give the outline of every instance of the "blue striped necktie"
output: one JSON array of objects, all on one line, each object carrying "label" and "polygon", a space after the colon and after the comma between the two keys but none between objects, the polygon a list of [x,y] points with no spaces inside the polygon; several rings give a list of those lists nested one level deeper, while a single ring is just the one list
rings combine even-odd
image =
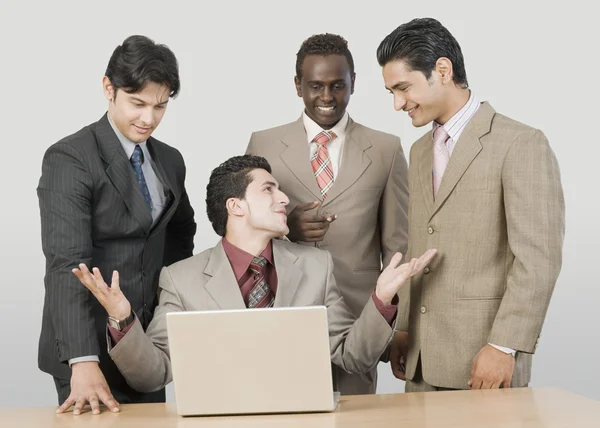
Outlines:
[{"label": "blue striped necktie", "polygon": [[153,205],[152,201],[146,181],[142,169],[142,165],[144,161],[144,157],[143,152],[140,146],[136,145],[133,153],[130,159],[130,161],[135,171],[136,178],[140,186],[142,194],[146,202],[149,212],[152,213],[152,209]]}]

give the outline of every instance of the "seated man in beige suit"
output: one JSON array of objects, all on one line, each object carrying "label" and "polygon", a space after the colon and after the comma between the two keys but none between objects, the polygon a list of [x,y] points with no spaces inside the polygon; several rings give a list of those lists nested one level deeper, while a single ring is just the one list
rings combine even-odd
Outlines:
[{"label": "seated man in beige suit", "polygon": [[[246,152],[265,157],[272,166],[274,176],[290,199],[288,210],[289,239],[294,242],[325,249],[331,253],[334,263],[334,273],[345,301],[355,316],[359,316],[371,293],[382,266],[388,265],[395,251],[405,253],[407,245],[407,208],[408,202],[407,163],[398,137],[368,128],[354,121],[346,111],[356,80],[353,58],[346,41],[340,36],[332,34],[313,35],[302,43],[297,55],[295,82],[296,93],[304,101],[304,111],[296,121],[274,128],[253,133]],[[361,375],[351,375],[334,367],[335,382],[341,394],[358,394],[375,393],[377,369]]]},{"label": "seated man in beige suit", "polygon": [[[439,389],[521,387],[529,384],[532,358],[561,265],[564,230],[564,201],[557,161],[543,133],[496,112],[489,103],[478,101],[475,93],[469,89],[460,45],[447,29],[434,19],[415,19],[399,27],[382,41],[377,51],[386,87],[394,95],[394,109],[406,112],[416,128],[433,123],[432,129],[413,145],[410,153],[409,254],[417,254],[425,248],[436,247],[440,253],[434,262],[411,280],[411,286],[403,289],[401,301],[410,304],[410,312],[399,305],[399,314],[409,312],[409,319],[398,323],[399,332],[394,339],[394,352],[390,357],[395,376],[407,379],[406,391],[427,391]],[[406,357],[405,371],[401,366],[401,357]]]},{"label": "seated man in beige suit", "polygon": [[207,213],[215,231],[223,238],[215,247],[163,269],[159,281],[159,304],[146,333],[131,311],[131,306],[120,290],[118,272],[113,272],[111,288],[106,285],[98,269],[93,268],[93,275],[84,264],[73,271],[108,312],[109,340],[112,344],[109,354],[129,384],[138,391],[152,391],[162,388],[171,381],[171,375],[166,320],[167,312],[251,308],[323,305],[327,306],[332,361],[347,372],[362,373],[373,369],[388,346],[393,334],[391,326],[397,307],[390,302],[408,278],[424,268],[436,251],[430,249],[421,257],[400,265],[401,254],[396,253],[377,281],[375,289],[357,320],[345,303],[334,278],[332,258],[328,252],[272,238],[288,234],[286,209],[289,199],[280,190],[267,161],[261,157],[245,155],[232,158],[213,170],[207,189]]}]

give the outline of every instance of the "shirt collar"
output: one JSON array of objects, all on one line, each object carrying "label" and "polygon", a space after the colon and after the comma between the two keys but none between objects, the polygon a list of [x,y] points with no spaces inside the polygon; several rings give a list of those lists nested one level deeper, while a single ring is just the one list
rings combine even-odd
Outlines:
[{"label": "shirt collar", "polygon": [[[227,257],[233,269],[237,282],[247,272],[254,257],[253,255],[237,247],[231,243],[224,237],[222,239],[222,244]],[[264,257],[270,264],[274,266],[273,258],[272,239],[267,245],[260,255]]]},{"label": "shirt collar", "polygon": [[[312,142],[315,136],[324,130],[303,111],[303,122],[306,132],[308,140],[308,143]],[[347,111],[345,111],[344,115],[336,125],[329,130],[332,131],[336,134],[337,138],[341,140],[345,137],[346,128],[348,124],[349,120],[349,116]]]},{"label": "shirt collar", "polygon": [[[442,126],[450,138],[455,142],[466,125],[477,110],[479,106],[479,101],[472,91],[470,89],[470,96],[466,104],[449,120]],[[442,125],[434,121],[433,126],[434,131]]]},{"label": "shirt collar", "polygon": [[144,152],[144,155],[147,156],[146,149],[146,141],[139,143],[135,143],[130,140],[122,134],[110,118],[110,114],[107,114],[108,119],[111,126],[116,135],[120,142],[129,160],[133,154],[136,145],[140,145],[140,146]]}]

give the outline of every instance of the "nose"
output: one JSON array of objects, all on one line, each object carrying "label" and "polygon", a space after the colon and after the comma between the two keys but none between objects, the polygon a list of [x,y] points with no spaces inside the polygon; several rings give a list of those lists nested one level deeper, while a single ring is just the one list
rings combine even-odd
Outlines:
[{"label": "nose", "polygon": [[147,126],[151,126],[153,123],[153,110],[150,106],[150,108],[143,108],[140,116],[140,119],[143,124]]},{"label": "nose", "polygon": [[397,112],[398,111],[402,110],[405,105],[406,105],[406,101],[402,96],[395,94],[394,95],[394,108]]},{"label": "nose", "polygon": [[279,202],[282,206],[287,206],[289,203],[289,199],[286,194],[279,190],[278,198]]},{"label": "nose", "polygon": [[327,103],[334,99],[333,98],[332,92],[330,88],[325,86],[321,94],[321,100],[326,103]]}]

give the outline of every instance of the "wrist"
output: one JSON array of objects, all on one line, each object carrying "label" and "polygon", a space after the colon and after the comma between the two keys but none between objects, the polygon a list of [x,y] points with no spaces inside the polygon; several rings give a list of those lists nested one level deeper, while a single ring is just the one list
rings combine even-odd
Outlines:
[{"label": "wrist", "polygon": [[378,289],[380,288],[376,288],[375,293],[376,297],[385,305],[390,305],[392,301],[394,296],[393,295],[391,296],[385,295],[387,294]]},{"label": "wrist", "polygon": [[126,327],[131,324],[134,320],[134,315],[132,311],[130,311],[129,314],[124,317],[122,316],[118,317],[114,317],[109,315],[108,320],[108,325],[116,330],[121,331]]}]

